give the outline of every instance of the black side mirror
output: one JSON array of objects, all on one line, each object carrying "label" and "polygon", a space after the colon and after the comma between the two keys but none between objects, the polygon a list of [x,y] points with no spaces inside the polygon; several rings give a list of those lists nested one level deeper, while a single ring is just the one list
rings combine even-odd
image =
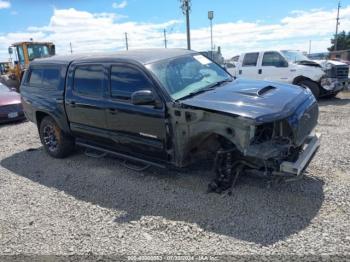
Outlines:
[{"label": "black side mirror", "polygon": [[281,67],[288,67],[289,65],[287,61],[282,61],[281,64],[280,68]]},{"label": "black side mirror", "polygon": [[56,50],[55,45],[52,45],[50,48],[50,55],[55,55],[56,54]]},{"label": "black side mirror", "polygon": [[131,100],[132,104],[137,105],[156,105],[156,100],[154,95],[152,91],[150,90],[142,90],[134,92],[131,96]]}]

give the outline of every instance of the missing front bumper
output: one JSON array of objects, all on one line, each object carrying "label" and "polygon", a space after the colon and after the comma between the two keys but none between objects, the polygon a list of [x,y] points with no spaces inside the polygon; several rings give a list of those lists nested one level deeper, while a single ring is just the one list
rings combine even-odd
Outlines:
[{"label": "missing front bumper", "polygon": [[320,134],[316,134],[313,136],[309,136],[306,141],[306,145],[303,151],[296,162],[286,162],[288,161],[283,162],[280,166],[280,172],[296,175],[300,175],[305,169],[308,165],[312,159],[320,145],[320,140],[321,136]]}]

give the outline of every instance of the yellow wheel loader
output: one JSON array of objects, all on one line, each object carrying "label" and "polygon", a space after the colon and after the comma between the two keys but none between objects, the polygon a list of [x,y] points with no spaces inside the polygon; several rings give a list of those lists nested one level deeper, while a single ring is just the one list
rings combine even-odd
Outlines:
[{"label": "yellow wheel loader", "polygon": [[26,42],[19,42],[12,44],[9,48],[9,52],[10,56],[14,55],[14,62],[7,75],[7,79],[3,80],[6,85],[14,87],[18,90],[20,85],[21,80],[24,72],[28,67],[30,62],[38,58],[49,57],[55,55],[55,45],[51,42],[40,42],[28,41]]}]

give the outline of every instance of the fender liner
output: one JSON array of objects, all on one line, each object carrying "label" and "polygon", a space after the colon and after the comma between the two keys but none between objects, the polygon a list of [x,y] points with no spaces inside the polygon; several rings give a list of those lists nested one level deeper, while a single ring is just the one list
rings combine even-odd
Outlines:
[{"label": "fender liner", "polygon": [[296,85],[302,81],[305,80],[307,80],[315,82],[315,81],[307,77],[303,76],[298,76],[295,78],[294,79],[292,83],[295,85]]},{"label": "fender liner", "polygon": [[71,134],[71,129],[70,131],[69,125],[65,119],[63,121],[62,117],[55,115],[54,113],[42,110],[37,110],[35,113],[35,124],[36,122],[38,129],[40,126],[40,124],[43,118],[47,116],[48,116],[52,117],[57,124],[63,132],[67,134]]}]

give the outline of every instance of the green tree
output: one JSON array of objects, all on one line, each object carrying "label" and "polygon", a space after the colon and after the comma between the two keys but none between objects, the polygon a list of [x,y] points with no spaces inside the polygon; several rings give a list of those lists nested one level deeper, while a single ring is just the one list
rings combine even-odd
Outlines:
[{"label": "green tree", "polygon": [[[350,32],[346,33],[347,32],[343,31],[339,33],[338,36],[337,50],[346,50],[350,49]],[[335,34],[334,37],[331,41],[332,45],[330,48],[327,49],[330,51],[334,51],[335,47]]]}]

